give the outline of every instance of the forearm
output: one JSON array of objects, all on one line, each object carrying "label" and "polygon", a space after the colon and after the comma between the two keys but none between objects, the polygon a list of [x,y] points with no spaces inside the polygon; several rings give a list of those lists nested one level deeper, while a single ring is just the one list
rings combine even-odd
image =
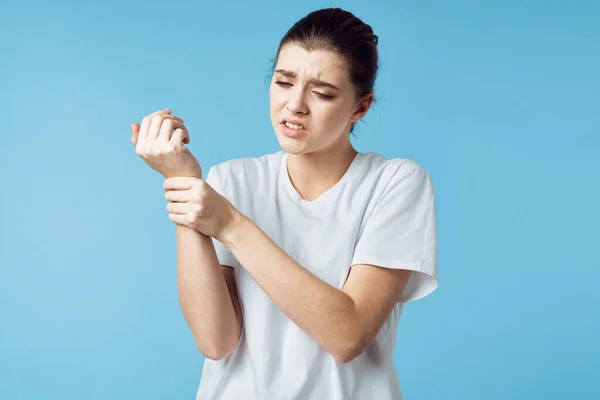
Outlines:
[{"label": "forearm", "polygon": [[360,338],[358,319],[354,303],[348,295],[320,279],[295,261],[278,246],[255,224],[240,213],[236,222],[222,240],[242,266],[279,308],[304,331],[336,358],[343,359],[354,351]]},{"label": "forearm", "polygon": [[239,338],[241,325],[237,319],[235,311],[222,270],[217,258],[212,238],[199,233],[190,228],[176,224],[178,284],[179,298],[184,316],[194,336],[198,348],[207,358],[216,359],[230,353],[235,347]]}]

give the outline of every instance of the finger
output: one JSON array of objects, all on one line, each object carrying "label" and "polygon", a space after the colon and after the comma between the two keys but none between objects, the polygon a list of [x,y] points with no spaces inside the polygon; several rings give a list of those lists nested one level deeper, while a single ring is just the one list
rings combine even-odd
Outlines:
[{"label": "finger", "polygon": [[177,214],[186,214],[192,211],[191,207],[189,202],[169,202],[167,205],[167,209],[170,213]]},{"label": "finger", "polygon": [[186,202],[191,200],[192,195],[190,190],[168,190],[165,194],[165,198],[170,201],[179,202]]},{"label": "finger", "polygon": [[160,114],[170,114],[172,110],[168,109],[164,109],[166,110],[161,110],[154,112],[143,118],[140,130],[140,134],[143,138],[147,137],[148,131],[150,124],[151,123],[154,116]]},{"label": "finger", "polygon": [[169,219],[174,222],[181,225],[188,226],[189,228],[189,221],[186,215],[176,214],[170,213],[169,215]]},{"label": "finger", "polygon": [[168,115],[160,114],[153,117],[150,126],[147,137],[147,147],[152,147],[157,140],[159,136],[161,128],[167,120],[180,122],[181,120],[180,118]]},{"label": "finger", "polygon": [[[173,130],[178,129],[185,129],[184,123],[178,120],[172,120],[174,119],[169,120],[165,119],[162,123],[156,142],[159,142],[163,144],[167,144],[171,138]],[[178,142],[173,142],[176,143]]]},{"label": "finger", "polygon": [[183,123],[185,121],[179,117],[175,116],[176,115],[165,114],[161,114],[160,116],[165,118],[166,119],[172,119],[177,120]]},{"label": "finger", "polygon": [[163,189],[168,190],[187,190],[191,189],[198,178],[188,177],[168,177],[163,183]]},{"label": "finger", "polygon": [[140,129],[140,125],[136,123],[132,123],[131,127],[132,131],[131,142],[135,145],[137,145],[138,137]]},{"label": "finger", "polygon": [[162,124],[163,119],[160,114],[152,117],[149,126],[147,134],[147,147],[149,147],[153,145]]},{"label": "finger", "polygon": [[[171,138],[171,142],[177,144],[181,143],[186,144],[190,142],[189,141],[189,134],[185,126],[182,130],[181,128],[176,129]],[[186,139],[187,139],[187,143],[186,143]]]}]

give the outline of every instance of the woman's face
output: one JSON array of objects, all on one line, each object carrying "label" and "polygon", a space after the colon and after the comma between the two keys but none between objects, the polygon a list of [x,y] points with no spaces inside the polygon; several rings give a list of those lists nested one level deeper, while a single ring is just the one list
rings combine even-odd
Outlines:
[{"label": "woman's face", "polygon": [[271,119],[277,138],[282,149],[293,154],[316,152],[326,149],[344,141],[349,141],[349,134],[351,123],[358,121],[367,111],[371,103],[369,99],[358,104],[353,86],[350,80],[344,60],[338,54],[328,51],[308,51],[295,44],[286,44],[281,49],[270,88],[270,111]]}]

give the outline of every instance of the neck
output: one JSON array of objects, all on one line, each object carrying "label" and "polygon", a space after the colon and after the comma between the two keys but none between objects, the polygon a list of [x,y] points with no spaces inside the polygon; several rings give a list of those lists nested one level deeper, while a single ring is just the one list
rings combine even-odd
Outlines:
[{"label": "neck", "polygon": [[335,185],[344,175],[353,161],[357,152],[348,141],[347,146],[337,146],[332,150],[324,150],[317,152],[298,154],[288,154],[287,169],[292,184],[301,197],[306,200],[314,200]]}]

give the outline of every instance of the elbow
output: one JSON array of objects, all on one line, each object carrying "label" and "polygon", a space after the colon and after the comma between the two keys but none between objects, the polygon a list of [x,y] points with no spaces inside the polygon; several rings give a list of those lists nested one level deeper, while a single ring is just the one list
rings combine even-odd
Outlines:
[{"label": "elbow", "polygon": [[216,361],[218,361],[228,357],[234,353],[237,349],[243,333],[241,327],[235,335],[232,331],[227,337],[221,336],[222,341],[201,341],[199,337],[195,337],[196,346],[201,353],[207,358]]},{"label": "elbow", "polygon": [[203,355],[206,358],[214,361],[218,361],[223,359],[229,356],[234,352],[232,351],[215,348],[208,349],[202,348],[199,346],[197,346],[199,350]]},{"label": "elbow", "polygon": [[198,343],[196,343],[197,348],[205,357],[211,360],[218,361],[228,357],[236,351],[238,342],[231,341],[230,343],[222,346],[211,346],[201,345]]},{"label": "elbow", "polygon": [[344,351],[339,351],[334,354],[333,355],[334,359],[339,363],[345,364],[350,362],[360,355],[363,352],[355,349],[349,349]]},{"label": "elbow", "polygon": [[334,355],[334,359],[339,363],[343,364],[348,363],[354,359],[357,356],[353,354],[353,353],[339,353]]},{"label": "elbow", "polygon": [[223,352],[213,352],[201,351],[205,358],[215,361],[218,361],[223,359],[229,355]]},{"label": "elbow", "polygon": [[363,353],[367,346],[362,338],[353,338],[355,339],[345,341],[339,346],[337,350],[331,353],[335,360],[339,363],[345,364],[350,362]]}]

